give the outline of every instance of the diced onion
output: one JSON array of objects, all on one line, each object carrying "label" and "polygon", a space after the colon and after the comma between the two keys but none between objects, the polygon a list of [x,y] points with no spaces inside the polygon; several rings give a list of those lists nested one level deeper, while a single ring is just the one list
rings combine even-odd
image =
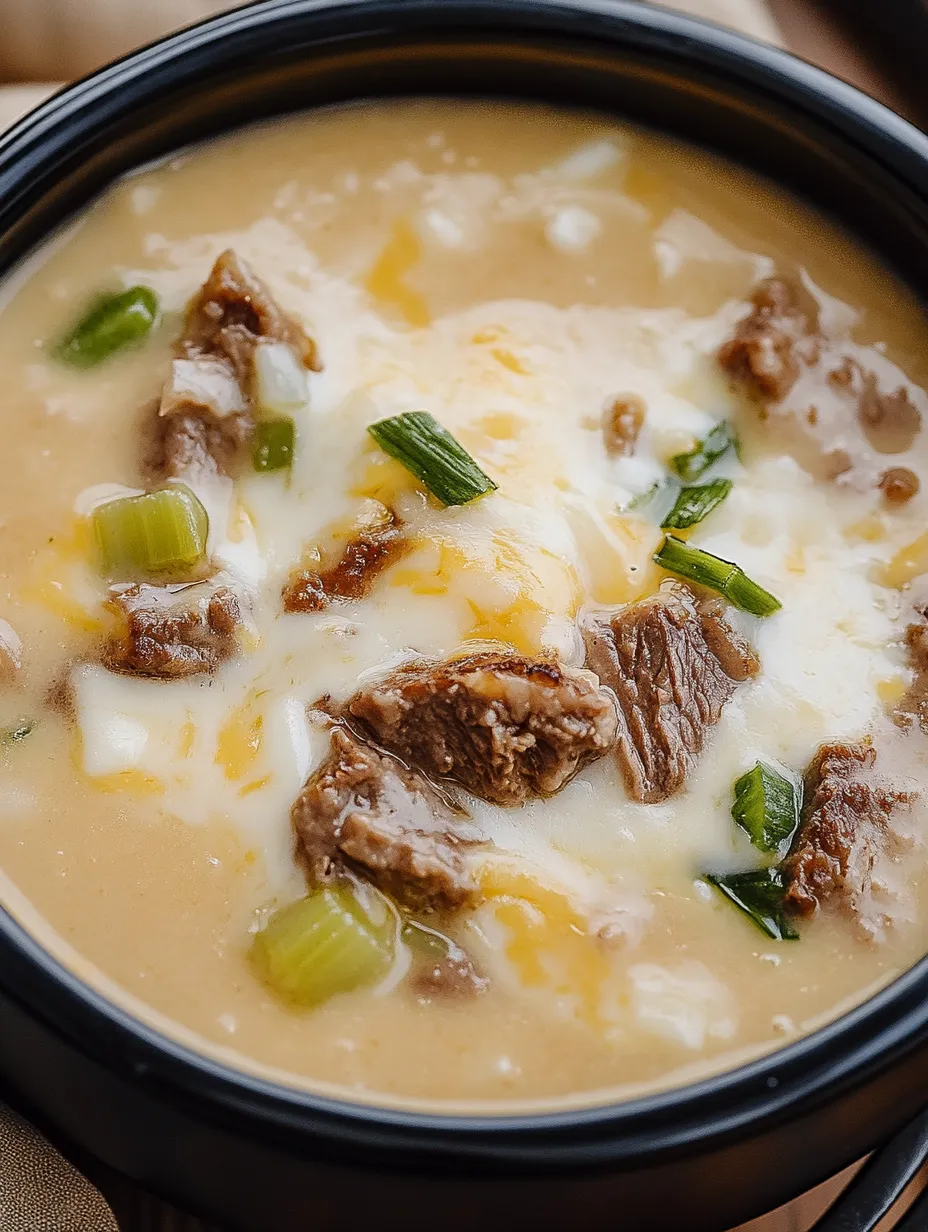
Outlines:
[{"label": "diced onion", "polygon": [[208,357],[200,357],[190,360],[175,360],[172,365],[171,377],[163,391],[161,406],[161,415],[169,415],[180,409],[188,409],[191,404],[208,409],[217,419],[244,412],[246,408],[244,396],[233,369],[226,361]]},{"label": "diced onion", "polygon": [[285,343],[273,342],[263,342],[254,351],[254,389],[258,412],[270,415],[284,415],[306,404],[309,398],[307,373],[292,348]]}]

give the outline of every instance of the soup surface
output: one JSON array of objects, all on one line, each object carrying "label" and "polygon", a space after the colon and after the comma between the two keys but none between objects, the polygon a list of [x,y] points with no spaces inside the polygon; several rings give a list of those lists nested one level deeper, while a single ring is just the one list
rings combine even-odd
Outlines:
[{"label": "soup surface", "polygon": [[399,101],[294,118],[194,149],[118,184],[5,286],[0,321],[5,474],[0,491],[0,858],[6,905],[83,976],[158,1025],[237,1065],[367,1101],[512,1107],[588,1101],[680,1082],[783,1044],[864,999],[925,951],[925,622],[926,322],[904,289],[844,235],[769,185],[687,148],[594,116],[512,105]]}]

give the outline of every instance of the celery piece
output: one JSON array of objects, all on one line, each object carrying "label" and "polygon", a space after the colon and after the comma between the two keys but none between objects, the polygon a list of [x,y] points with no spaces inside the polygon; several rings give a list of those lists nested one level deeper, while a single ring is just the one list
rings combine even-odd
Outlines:
[{"label": "celery piece", "polygon": [[393,960],[395,940],[395,921],[389,914],[384,923],[378,924],[365,909],[354,887],[346,881],[318,888],[302,899],[274,913],[266,927],[255,935],[251,950],[251,960],[267,985],[282,998],[294,1004],[306,1007],[316,1006],[333,996],[375,983],[386,975]]},{"label": "celery piece", "polygon": [[148,287],[139,285],[117,294],[105,294],[98,297],[55,349],[56,358],[74,367],[90,368],[99,364],[121,349],[140,343],[150,332],[158,318],[159,306],[155,292]]},{"label": "celery piece", "polygon": [[152,574],[178,574],[200,562],[205,554],[209,523],[206,509],[187,487],[175,486],[150,493],[121,498],[98,505],[92,512],[93,530],[104,567],[111,576],[126,578]]}]

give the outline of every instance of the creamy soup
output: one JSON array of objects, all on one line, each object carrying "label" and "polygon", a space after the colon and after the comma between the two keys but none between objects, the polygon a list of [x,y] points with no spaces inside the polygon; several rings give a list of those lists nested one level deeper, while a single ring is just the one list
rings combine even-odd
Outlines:
[{"label": "creamy soup", "polygon": [[393,102],[288,119],[191,150],[119,183],[5,285],[0,319],[5,468],[0,497],[0,862],[5,905],[85,979],[168,1032],[240,1067],[358,1100],[507,1108],[591,1102],[681,1082],[780,1046],[863,1000],[925,951],[924,801],[928,683],[925,389],[928,328],[907,291],[844,234],[771,186],[698,152],[598,116],[490,103]]}]

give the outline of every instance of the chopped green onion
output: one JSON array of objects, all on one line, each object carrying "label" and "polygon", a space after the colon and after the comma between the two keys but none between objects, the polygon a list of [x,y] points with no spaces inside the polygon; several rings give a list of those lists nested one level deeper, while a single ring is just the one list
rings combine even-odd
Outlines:
[{"label": "chopped green onion", "polygon": [[375,983],[386,975],[393,960],[395,920],[384,911],[384,921],[378,923],[364,907],[353,887],[346,882],[317,889],[304,898],[275,913],[265,928],[254,936],[250,957],[264,980],[278,995],[295,1004],[308,1007],[318,1005],[333,996]]},{"label": "chopped green onion", "polygon": [[497,489],[497,484],[486,475],[462,445],[427,412],[410,412],[369,425],[367,430],[383,450],[398,461],[415,476],[446,506],[462,505]]},{"label": "chopped green onion", "polygon": [[288,344],[279,342],[262,342],[254,350],[254,384],[255,400],[259,411],[266,415],[284,415],[306,404],[309,399],[307,373],[293,349]]},{"label": "chopped green onion", "polygon": [[754,845],[763,852],[772,853],[787,847],[799,824],[800,794],[793,782],[759,761],[753,769],[739,778],[734,785],[734,802],[730,811],[734,821],[745,830]]},{"label": "chopped green onion", "polygon": [[671,500],[680,489],[675,479],[664,479],[653,483],[648,489],[634,496],[618,510],[623,514],[633,511],[647,509],[650,515],[656,519],[660,510],[666,510]]},{"label": "chopped green onion", "polygon": [[26,739],[35,730],[36,724],[33,720],[23,720],[8,728],[0,730],[0,748],[8,748]]},{"label": "chopped green onion", "polygon": [[670,465],[683,480],[688,482],[697,479],[732,447],[737,447],[737,438],[730,426],[725,420],[715,425],[704,440],[700,442],[690,451],[673,456],[670,460]]},{"label": "chopped green onion", "polygon": [[56,357],[74,367],[89,368],[98,365],[117,351],[140,342],[148,335],[157,320],[159,308],[158,299],[154,291],[145,286],[136,286],[117,294],[106,294],[99,296],[55,350]]},{"label": "chopped green onion", "polygon": [[656,497],[664,485],[659,481],[655,481],[648,489],[632,497],[622,508],[622,512],[629,511],[646,506]]},{"label": "chopped green onion", "polygon": [[703,485],[683,487],[680,491],[673,507],[662,521],[662,529],[686,529],[702,521],[714,509],[725,500],[733,485],[731,479],[719,478]]},{"label": "chopped green onion", "polygon": [[775,940],[797,940],[799,935],[791,925],[784,906],[785,882],[782,872],[777,867],[733,874],[707,874],[704,878],[741,910],[769,937]]},{"label": "chopped green onion", "polygon": [[105,569],[112,575],[128,578],[143,574],[178,574],[200,562],[205,554],[209,523],[206,509],[187,487],[176,486],[149,493],[117,499],[97,506],[92,513],[94,534]]},{"label": "chopped green onion", "polygon": [[670,572],[702,585],[717,592],[741,609],[757,616],[768,616],[780,609],[782,605],[775,597],[749,578],[738,565],[691,546],[674,536],[666,535],[660,550],[653,557],[655,562]]},{"label": "chopped green onion", "polygon": [[257,472],[271,472],[292,467],[295,443],[295,429],[293,420],[288,418],[279,418],[270,420],[261,421],[255,426],[252,448],[253,467]]}]

